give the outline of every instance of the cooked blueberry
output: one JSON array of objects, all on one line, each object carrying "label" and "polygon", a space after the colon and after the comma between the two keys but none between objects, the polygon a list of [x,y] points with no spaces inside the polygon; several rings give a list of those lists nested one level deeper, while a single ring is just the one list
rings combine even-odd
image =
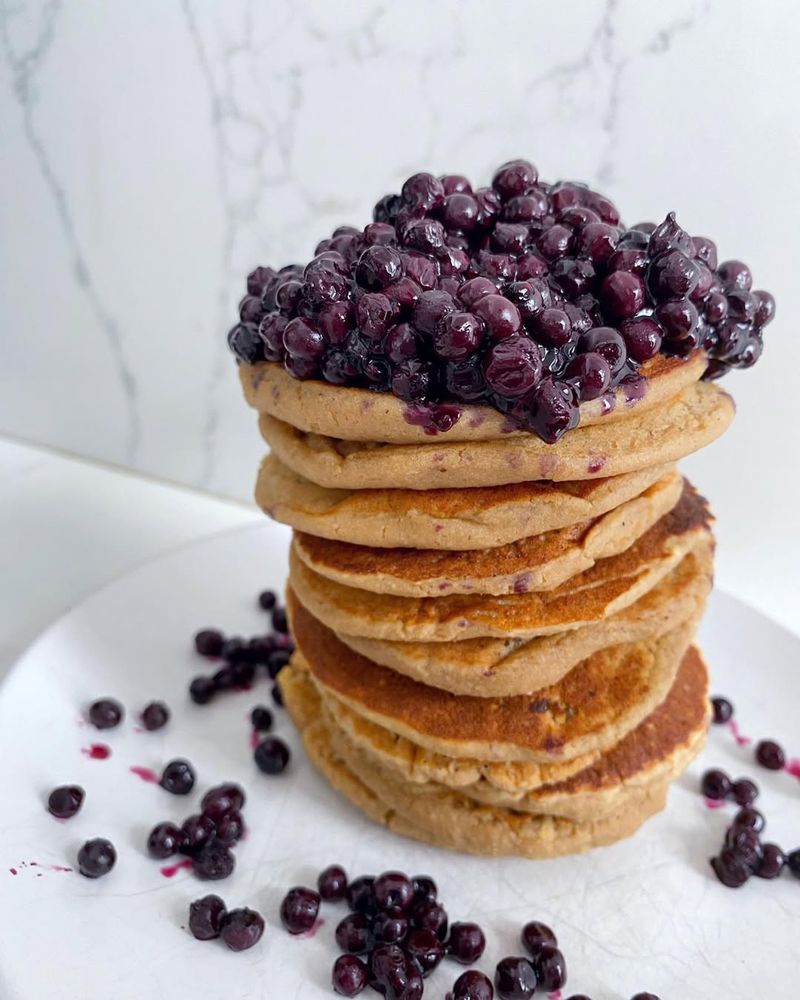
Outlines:
[{"label": "cooked blueberry", "polygon": [[451,1000],[494,1000],[494,991],[491,981],[483,973],[476,970],[468,970],[460,975],[454,984],[452,991],[448,996]]},{"label": "cooked blueberry", "polygon": [[533,956],[532,963],[536,974],[537,984],[543,990],[549,992],[561,989],[565,985],[567,977],[566,963],[562,953],[553,943],[543,943]]},{"label": "cooked blueberry", "polygon": [[474,964],[480,958],[484,951],[486,943],[485,934],[478,924],[468,922],[455,922],[451,925],[446,945],[448,955],[460,963],[466,965]]},{"label": "cooked blueberry", "polygon": [[100,730],[104,730],[114,728],[119,725],[124,716],[124,710],[121,704],[110,698],[96,700],[90,705],[88,713],[89,720],[94,727]]},{"label": "cooked blueberry", "polygon": [[276,737],[268,737],[259,743],[254,752],[254,759],[257,766],[263,773],[273,775],[282,773],[286,768],[290,759],[290,752],[288,747],[283,741]]},{"label": "cooked blueberry", "polygon": [[225,915],[222,921],[220,936],[228,948],[234,951],[242,951],[253,947],[262,937],[264,930],[264,921],[262,916],[257,912],[245,907],[232,910]]},{"label": "cooked blueberry", "polygon": [[151,702],[143,709],[141,717],[144,728],[149,731],[154,731],[163,728],[169,720],[170,714],[168,707],[162,702]]},{"label": "cooked blueberry", "polygon": [[751,829],[758,833],[762,832],[766,824],[763,814],[751,806],[747,805],[740,809],[735,815],[733,821],[734,826]]},{"label": "cooked blueberry", "polygon": [[195,648],[198,653],[204,656],[211,657],[215,657],[220,656],[225,639],[224,635],[220,631],[213,629],[205,629],[196,633],[194,640]]},{"label": "cooked blueberry", "polygon": [[335,993],[345,997],[355,997],[365,989],[368,981],[368,971],[366,965],[359,959],[353,955],[339,955],[335,962],[332,971],[332,983]]},{"label": "cooked blueberry", "polygon": [[167,821],[158,824],[153,828],[148,837],[147,846],[148,852],[151,857],[162,860],[172,856],[182,850],[185,842],[185,836],[183,830],[174,823]]},{"label": "cooked blueberry", "polygon": [[423,978],[427,977],[438,965],[443,959],[445,952],[445,947],[433,931],[425,929],[414,929],[408,934],[403,943],[403,948],[407,956],[418,969]]},{"label": "cooked blueberry", "polygon": [[296,887],[289,890],[282,902],[280,908],[280,915],[282,923],[289,933],[295,935],[309,931],[313,927],[319,913],[320,897],[319,893],[304,887]]},{"label": "cooked blueberry", "polygon": [[759,790],[757,785],[749,779],[744,778],[733,782],[731,789],[731,794],[734,801],[741,806],[746,806],[752,803],[759,796]]},{"label": "cooked blueberry", "polygon": [[94,879],[104,876],[110,872],[115,865],[117,857],[115,849],[111,842],[104,838],[96,838],[85,842],[78,852],[78,865],[80,873],[86,877]]},{"label": "cooked blueberry", "polygon": [[785,754],[781,746],[773,740],[762,740],[757,745],[755,749],[755,756],[758,763],[762,766],[770,770],[782,770],[786,762]]},{"label": "cooked blueberry", "polygon": [[235,865],[235,859],[231,851],[224,845],[217,841],[212,839],[205,844],[192,858],[192,869],[196,877],[202,880],[220,880],[229,877],[233,872]]},{"label": "cooked blueberry", "polygon": [[74,816],[80,809],[85,798],[85,792],[82,787],[74,785],[55,787],[48,797],[48,811],[58,819],[68,819]]},{"label": "cooked blueberry", "polygon": [[234,811],[240,811],[245,803],[245,794],[243,790],[238,784],[231,782],[226,782],[208,790],[203,797],[201,803],[201,812],[215,822],[219,821],[226,815]]},{"label": "cooked blueberry", "polygon": [[729,721],[732,717],[734,713],[733,705],[727,698],[716,696],[711,699],[713,714],[713,722],[716,724],[723,724]]},{"label": "cooked blueberry", "polygon": [[438,902],[422,902],[414,905],[412,912],[412,923],[415,928],[431,930],[443,941],[447,938],[448,916],[444,908]]},{"label": "cooked blueberry", "polygon": [[532,955],[536,955],[544,944],[548,944],[557,945],[557,940],[553,931],[545,924],[539,921],[530,921],[523,928],[521,934],[521,942],[528,952]]},{"label": "cooked blueberry", "polygon": [[751,870],[744,860],[733,850],[726,848],[721,851],[719,856],[711,859],[711,866],[719,881],[728,887],[735,888],[741,887],[750,878]]},{"label": "cooked blueberry", "polygon": [[372,948],[374,943],[370,927],[370,919],[365,913],[357,912],[344,917],[337,926],[335,936],[338,946],[345,952],[352,954],[364,954]]},{"label": "cooked blueberry", "polygon": [[501,960],[496,967],[495,976],[495,986],[500,1000],[526,1000],[534,994],[537,983],[536,974],[530,962],[525,957],[508,957]]},{"label": "cooked blueberry", "polygon": [[406,914],[398,908],[380,910],[372,919],[371,929],[375,941],[381,943],[401,943],[407,935],[409,922]]},{"label": "cooked blueberry", "polygon": [[703,795],[707,798],[713,800],[725,800],[731,792],[732,786],[730,779],[725,772],[718,769],[710,769],[703,774],[701,781],[701,790]]},{"label": "cooked blueberry", "polygon": [[193,901],[190,905],[189,916],[189,928],[194,937],[200,940],[210,940],[219,938],[224,921],[227,916],[227,910],[224,902],[219,896],[211,894]]},{"label": "cooked blueberry", "polygon": [[332,902],[344,899],[347,891],[347,878],[345,870],[340,865],[332,865],[322,871],[318,877],[317,883],[319,894],[323,900]]},{"label": "cooked blueberry", "polygon": [[190,763],[182,759],[176,759],[166,763],[161,776],[160,783],[162,788],[175,795],[185,795],[190,793],[195,783],[195,773]]},{"label": "cooked blueberry", "polygon": [[762,845],[761,852],[761,856],[754,870],[754,874],[761,878],[768,879],[778,878],[786,864],[786,856],[780,847],[773,843],[767,843]]}]

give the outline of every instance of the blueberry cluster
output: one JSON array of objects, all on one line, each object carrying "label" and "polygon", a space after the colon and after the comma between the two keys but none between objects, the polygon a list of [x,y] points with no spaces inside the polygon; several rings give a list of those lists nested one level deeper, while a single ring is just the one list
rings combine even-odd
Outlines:
[{"label": "blueberry cluster", "polygon": [[439,899],[436,883],[428,876],[410,877],[399,871],[387,871],[376,877],[366,875],[350,880],[341,865],[331,865],[319,874],[316,890],[300,886],[290,889],[281,903],[280,920],[291,935],[311,932],[316,924],[321,903],[346,902],[350,912],[336,926],[335,939],[341,951],[332,968],[332,986],[340,996],[355,997],[369,985],[389,1000],[418,1000],[423,994],[425,980],[446,956],[463,965],[472,964],[480,958],[485,948],[485,935],[477,924],[466,922],[449,923],[448,915]]},{"label": "blueberry cluster", "polygon": [[[226,637],[219,629],[205,628],[194,635],[194,650],[202,656],[214,660],[220,659],[224,662],[213,674],[196,676],[189,685],[189,697],[197,704],[207,704],[219,693],[235,690],[247,690],[253,685],[260,667],[273,682],[279,673],[288,663],[294,647],[289,635],[285,608],[280,605],[274,592],[266,589],[258,597],[259,606],[270,615],[271,631],[248,638],[238,636]],[[277,705],[282,706],[280,690],[277,685],[273,685],[272,696]],[[255,730],[265,730],[254,723]]]},{"label": "blueberry cluster", "polygon": [[390,392],[408,403],[431,407],[430,431],[449,429],[455,417],[437,413],[441,403],[479,403],[494,406],[515,424],[553,442],[577,423],[579,402],[598,398],[622,383],[638,393],[638,367],[659,353],[684,357],[702,347],[710,358],[706,378],[717,378],[733,367],[751,367],[762,351],[762,329],[775,315],[772,295],[753,290],[750,270],[738,260],[717,263],[716,245],[705,237],[690,237],[669,214],[662,224],[643,223],[625,229],[615,206],[605,197],[577,182],[544,183],[531,163],[515,159],[496,170],[491,186],[475,189],[463,176],[419,173],[406,179],[400,194],[385,195],[374,207],[374,221],[362,230],[344,226],[318,244],[315,256],[306,266],[258,267],[248,277],[238,324],[228,333],[229,346],[241,362],[280,361],[294,377]]},{"label": "blueberry cluster", "polygon": [[221,938],[227,947],[234,951],[242,951],[253,947],[262,937],[265,925],[261,914],[247,907],[228,910],[225,903],[219,896],[212,894],[196,900],[190,904],[188,924],[190,932],[196,939],[205,941]]},{"label": "blueberry cluster", "polygon": [[[180,853],[190,860],[194,874],[202,880],[217,880],[227,878],[234,871],[235,861],[232,849],[243,836],[245,828],[242,812],[245,801],[245,793],[239,785],[229,782],[210,789],[202,799],[200,813],[189,816],[180,826],[170,821],[161,822],[152,829],[147,840],[148,855],[161,861]],[[194,785],[193,773],[188,791]]]}]

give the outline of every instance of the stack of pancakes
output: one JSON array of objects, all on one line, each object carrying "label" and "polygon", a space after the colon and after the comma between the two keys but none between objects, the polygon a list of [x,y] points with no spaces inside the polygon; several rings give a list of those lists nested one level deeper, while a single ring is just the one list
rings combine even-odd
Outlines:
[{"label": "stack of pancakes", "polygon": [[392,829],[418,839],[472,853],[550,857],[624,838],[664,805],[669,786],[703,745],[708,718],[707,671],[693,639],[711,585],[714,544],[708,507],[673,463],[721,435],[733,417],[733,402],[717,385],[700,381],[706,361],[699,355],[684,361],[658,357],[643,368],[644,380],[581,406],[581,423],[553,445],[509,426],[499,412],[485,407],[410,408],[394,396],[291,378],[279,364],[241,365],[246,400],[259,411],[261,432],[272,449],[260,471],[255,498],[267,514],[294,527],[287,600],[297,653],[280,677],[284,700],[314,763],[358,808]]}]

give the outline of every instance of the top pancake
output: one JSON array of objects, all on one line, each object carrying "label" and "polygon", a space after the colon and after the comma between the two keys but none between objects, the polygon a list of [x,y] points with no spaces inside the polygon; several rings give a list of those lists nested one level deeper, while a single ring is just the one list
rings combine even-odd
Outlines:
[{"label": "top pancake", "polygon": [[714,383],[702,382],[690,385],[677,396],[640,414],[634,419],[578,427],[564,434],[558,442],[550,445],[531,433],[502,439],[459,443],[442,437],[427,444],[365,444],[303,432],[271,416],[262,413],[259,423],[261,433],[281,461],[303,477],[328,488],[347,489],[396,488],[426,490],[442,487],[481,487],[545,479],[560,482],[615,476],[676,461],[711,442],[723,433],[734,416],[733,400]]},{"label": "top pancake", "polygon": [[[276,418],[304,432],[353,441],[380,441],[398,444],[419,443],[431,439],[422,426],[408,420],[415,413],[424,413],[424,407],[411,407],[392,394],[339,386],[316,380],[301,381],[293,378],[281,364],[261,362],[254,365],[242,364],[238,371],[247,402],[259,412]],[[598,423],[615,422],[658,406],[701,378],[708,362],[702,352],[697,352],[687,360],[659,355],[642,366],[645,392],[640,398],[630,398],[621,387],[599,399],[582,403],[580,407],[580,425],[586,427]],[[461,404],[453,410],[460,415],[451,430],[434,435],[437,439],[452,442],[491,440],[507,436],[526,435],[526,431],[513,428],[503,414],[489,406]]]},{"label": "top pancake", "polygon": [[302,561],[317,573],[348,586],[400,596],[440,596],[444,594],[480,593],[497,595],[553,589],[579,573],[589,569],[596,561],[625,551],[679,501],[682,490],[681,476],[672,472],[640,495],[598,518],[466,556],[461,551],[447,552],[414,548],[378,549],[319,538],[310,534],[295,533],[294,546]]},{"label": "top pancake", "polygon": [[379,489],[351,490],[327,489],[297,474],[272,454],[267,454],[260,468],[255,494],[256,502],[269,516],[296,529],[318,537],[378,548],[411,547],[434,550],[473,550],[499,546],[596,518],[640,495],[674,469],[665,465],[613,477],[564,483],[526,482],[498,487],[442,488],[429,490]]}]

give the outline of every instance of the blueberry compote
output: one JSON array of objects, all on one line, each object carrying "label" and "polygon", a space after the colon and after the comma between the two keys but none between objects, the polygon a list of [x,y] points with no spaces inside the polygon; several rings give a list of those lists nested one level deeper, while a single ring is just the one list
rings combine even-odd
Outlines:
[{"label": "blueberry compote", "polygon": [[[459,403],[479,403],[497,408],[511,423],[552,442],[578,423],[578,405],[620,385],[631,386],[641,365],[658,354],[686,357],[700,347],[708,356],[707,379],[755,364],[762,351],[762,330],[774,316],[775,303],[769,292],[753,290],[750,270],[738,259],[717,263],[717,246],[708,238],[688,235],[671,212],[661,224],[622,225],[617,208],[606,198],[577,182],[546,183],[529,161],[517,160],[501,165],[489,186],[474,189],[465,178],[418,173],[405,180],[400,193],[383,196],[374,208],[374,221],[363,229],[341,226],[318,244],[312,261],[280,268],[256,267],[248,276],[238,324],[227,334],[230,348],[241,362],[281,362],[294,377],[393,393],[407,404],[408,419],[431,433],[446,432],[460,416]],[[646,385],[636,381],[636,399]]]}]

